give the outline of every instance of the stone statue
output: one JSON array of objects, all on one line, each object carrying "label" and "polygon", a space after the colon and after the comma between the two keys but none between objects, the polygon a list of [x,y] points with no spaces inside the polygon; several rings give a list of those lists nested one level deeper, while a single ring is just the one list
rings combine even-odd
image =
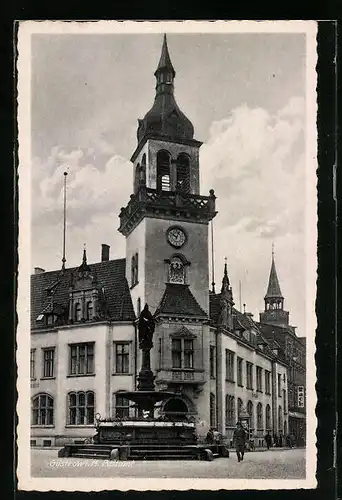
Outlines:
[{"label": "stone statue", "polygon": [[153,346],[153,335],[155,328],[155,324],[154,319],[149,309],[147,303],[141,313],[138,321],[139,343],[139,349],[151,349]]}]

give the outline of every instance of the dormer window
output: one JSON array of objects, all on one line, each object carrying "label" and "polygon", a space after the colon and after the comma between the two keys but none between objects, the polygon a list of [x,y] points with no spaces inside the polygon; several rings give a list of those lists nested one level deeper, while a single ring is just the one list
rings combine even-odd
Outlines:
[{"label": "dormer window", "polygon": [[94,316],[93,315],[93,303],[92,301],[88,301],[86,307],[86,316],[87,320],[92,320]]},{"label": "dormer window", "polygon": [[77,321],[81,321],[82,317],[82,310],[81,303],[77,302],[75,305],[75,320]]}]

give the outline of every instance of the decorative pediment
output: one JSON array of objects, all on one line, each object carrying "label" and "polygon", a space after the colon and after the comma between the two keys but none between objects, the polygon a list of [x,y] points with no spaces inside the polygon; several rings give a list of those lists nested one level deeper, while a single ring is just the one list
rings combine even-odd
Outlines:
[{"label": "decorative pediment", "polygon": [[171,337],[178,338],[187,338],[191,339],[196,338],[196,335],[191,331],[187,328],[183,326],[178,330],[170,335]]}]

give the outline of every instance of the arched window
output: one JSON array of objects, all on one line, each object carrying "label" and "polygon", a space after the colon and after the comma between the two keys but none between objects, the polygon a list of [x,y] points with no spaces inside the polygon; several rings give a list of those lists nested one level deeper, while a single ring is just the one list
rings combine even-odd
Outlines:
[{"label": "arched window", "polygon": [[249,414],[250,418],[250,429],[254,429],[254,420],[253,409],[253,405],[252,401],[248,401],[247,406],[247,413]]},{"label": "arched window", "polygon": [[266,407],[266,430],[271,430],[271,409],[269,404],[267,404]]},{"label": "arched window", "polygon": [[238,412],[238,417],[239,419],[242,411],[243,406],[243,402],[240,397],[239,399],[238,397],[238,406],[237,404]]},{"label": "arched window", "polygon": [[230,395],[226,395],[226,425],[227,427],[231,427],[235,425],[236,418],[235,417],[235,400],[234,396]]},{"label": "arched window", "polygon": [[118,392],[113,394],[113,405],[114,415],[112,416],[119,418],[125,418],[129,417],[129,404],[130,406],[129,400],[122,395]]},{"label": "arched window", "polygon": [[138,282],[138,253],[136,253],[132,256],[131,261],[131,285],[132,287],[136,285]]},{"label": "arched window", "polygon": [[278,432],[283,432],[283,421],[282,408],[283,407],[279,406],[278,411]]},{"label": "arched window", "polygon": [[82,317],[82,306],[80,302],[77,302],[75,305],[75,320],[77,321],[81,321]]},{"label": "arched window", "polygon": [[257,405],[257,429],[259,430],[263,430],[263,417],[262,404],[259,402]]},{"label": "arched window", "polygon": [[93,318],[93,305],[92,301],[88,301],[86,307],[86,314],[87,320],[92,320]]},{"label": "arched window", "polygon": [[90,391],[83,392],[82,390],[78,392],[70,392],[68,395],[68,408],[69,416],[68,421],[69,425],[91,425],[94,423],[95,407],[95,397],[94,392]]},{"label": "arched window", "polygon": [[190,193],[190,160],[188,155],[181,153],[177,159],[177,173],[176,186],[176,190],[180,191],[184,193]]},{"label": "arched window", "polygon": [[216,399],[214,394],[212,393],[210,393],[210,427],[215,427],[216,425]]},{"label": "arched window", "polygon": [[35,425],[46,426],[54,424],[54,400],[50,395],[46,394],[39,394],[34,396],[32,400],[32,410],[31,425]]},{"label": "arched window", "polygon": [[170,191],[170,154],[166,151],[161,150],[157,154],[157,184],[156,182],[157,191]]},{"label": "arched window", "polygon": [[185,267],[183,262],[181,258],[177,256],[175,256],[171,258],[169,266],[169,282],[172,283],[185,284]]},{"label": "arched window", "polygon": [[137,316],[140,316],[141,310],[141,301],[140,296],[137,300]]}]

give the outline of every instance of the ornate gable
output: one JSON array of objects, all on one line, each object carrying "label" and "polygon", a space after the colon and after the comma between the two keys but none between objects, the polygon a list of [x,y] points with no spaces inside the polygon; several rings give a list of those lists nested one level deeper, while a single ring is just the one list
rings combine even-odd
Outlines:
[{"label": "ornate gable", "polygon": [[184,326],[183,325],[180,329],[175,332],[171,333],[170,337],[177,338],[187,338],[191,339],[196,338],[196,335],[194,333]]}]

